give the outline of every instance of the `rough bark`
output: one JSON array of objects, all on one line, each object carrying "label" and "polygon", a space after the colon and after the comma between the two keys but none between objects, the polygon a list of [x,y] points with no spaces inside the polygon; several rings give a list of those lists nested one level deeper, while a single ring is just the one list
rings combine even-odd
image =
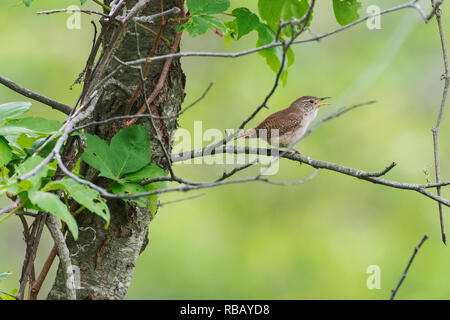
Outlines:
[{"label": "rough bark", "polygon": [[[77,289],[77,299],[122,299],[126,298],[138,257],[148,242],[148,229],[151,218],[150,212],[145,208],[140,207],[133,203],[119,200],[112,200],[108,202],[111,215],[111,224],[106,230],[104,220],[89,212],[83,212],[76,217],[80,230],[79,240],[75,242],[69,234],[67,244],[71,253],[73,266],[80,268],[81,289]],[[177,114],[184,98],[184,78],[179,59],[173,59],[168,76],[163,88],[153,103],[162,117]],[[155,38],[153,34],[139,27],[135,28],[134,23],[130,23],[115,47],[114,55],[123,61],[128,61],[148,56]],[[128,97],[127,93],[114,84],[106,86],[103,94],[90,121],[123,115]],[[163,167],[167,165],[162,151],[155,138],[155,134],[150,121],[141,119],[137,122],[146,125],[152,138],[152,161]],[[124,69],[114,77],[132,91],[137,87],[141,77],[136,69]],[[47,299],[66,299],[64,275],[60,264],[56,279]],[[106,125],[90,128],[90,132],[108,141],[121,127],[122,122],[111,122]],[[145,85],[147,96],[152,92],[161,72],[164,60],[152,63]],[[177,118],[163,121],[162,126],[163,138],[170,149],[171,143],[170,138],[177,125]],[[139,15],[148,16],[159,12],[159,1],[151,1]],[[162,34],[172,43],[176,34],[174,23],[168,23]],[[96,171],[82,163],[81,171],[87,178],[95,179]],[[114,59],[109,62],[101,79],[112,71],[119,65]],[[178,5],[178,0],[163,0],[164,11]],[[155,55],[168,53],[169,47],[160,41]],[[132,112],[136,112],[144,101],[141,97],[134,105]],[[160,18],[149,26],[157,31],[160,24]],[[138,0],[128,0],[126,5],[129,10]],[[96,183],[107,187],[107,181],[97,178]],[[140,47],[138,51],[135,31],[138,31]],[[111,31],[103,44],[104,49],[110,39]]]}]

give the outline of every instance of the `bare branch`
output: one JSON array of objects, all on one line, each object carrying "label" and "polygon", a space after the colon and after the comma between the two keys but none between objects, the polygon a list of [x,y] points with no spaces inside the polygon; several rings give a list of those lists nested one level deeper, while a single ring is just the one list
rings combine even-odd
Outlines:
[{"label": "bare branch", "polygon": [[366,177],[378,177],[383,176],[389,172],[391,170],[397,165],[395,162],[393,162],[383,170],[378,172],[375,172],[367,173]]},{"label": "bare branch", "polygon": [[407,265],[397,285],[392,291],[390,298],[390,300],[394,300],[395,296],[400,288],[400,287],[402,284],[407,275],[409,269],[416,255],[423,244],[429,237],[426,235],[424,235],[424,236],[417,247],[415,247],[412,255],[409,260]]},{"label": "bare branch", "polygon": [[56,246],[54,246],[51,251],[44,264],[41,272],[36,280],[32,282],[30,290],[30,300],[36,300],[42,285],[50,269],[57,254],[57,250]]},{"label": "bare branch", "polygon": [[215,181],[218,182],[227,179],[232,176],[238,172],[242,171],[255,164],[259,161],[256,158],[256,160],[242,166],[233,168],[230,172],[226,173],[228,172],[224,171],[223,175]]},{"label": "bare branch", "polygon": [[42,233],[45,223],[47,219],[47,214],[42,214],[37,217],[33,222],[31,229],[26,235],[26,251],[25,258],[23,263],[22,272],[20,280],[20,286],[17,295],[18,301],[23,299],[27,282],[31,284],[34,280],[34,263],[39,245]]},{"label": "bare branch", "polygon": [[[303,163],[318,169],[324,169],[333,171],[377,184],[388,186],[393,188],[416,191],[432,199],[450,207],[450,201],[439,196],[435,195],[426,189],[436,187],[436,184],[420,184],[404,183],[392,180],[388,180],[380,177],[380,173],[387,173],[395,166],[392,162],[387,168],[380,172],[368,172],[343,166],[330,162],[318,160],[293,152],[280,153],[280,150],[272,148],[273,149],[228,146],[224,146],[221,148],[216,148],[210,152],[209,147],[198,150],[189,151],[172,156],[172,161],[177,162],[203,156],[205,151],[209,151],[208,155],[224,153],[225,152],[238,154],[242,153],[249,154],[261,154],[269,156],[273,154],[279,155],[279,157]],[[161,193],[165,192],[180,191],[177,189],[171,189],[169,188],[158,191]],[[450,181],[439,184],[440,186],[449,185]],[[155,191],[154,193],[159,193]]]},{"label": "bare branch", "polygon": [[66,12],[78,12],[88,14],[94,14],[99,15],[103,17],[108,17],[108,15],[104,14],[105,13],[90,10],[78,9],[69,9],[65,8],[67,9],[60,9],[48,10],[36,12],[36,14],[40,15],[41,14],[52,14]]},{"label": "bare branch", "polygon": [[146,16],[134,17],[133,20],[137,22],[148,22],[146,23],[152,22],[156,19],[163,16],[171,14],[176,14],[180,12],[181,11],[180,8],[176,7],[174,7],[170,9],[153,15],[151,16]]},{"label": "bare branch", "polygon": [[[432,129],[433,139],[434,156],[435,172],[436,183],[440,183],[440,171],[439,154],[438,137],[440,125],[444,110],[447,98],[448,90],[450,85],[449,70],[448,56],[445,38],[445,36],[441,19],[441,9],[439,9],[440,3],[434,3],[434,0],[431,0],[432,4],[435,10],[437,24],[438,24],[444,63],[444,76],[445,82],[442,95],[440,107],[436,123]],[[442,241],[446,246],[446,236],[442,204],[438,202],[439,215]],[[441,187],[437,187],[437,195],[441,197]]]},{"label": "bare branch", "polygon": [[0,215],[10,212],[18,208],[19,204],[19,200],[17,200],[8,206],[0,209]]},{"label": "bare branch", "polygon": [[37,101],[49,106],[54,109],[64,113],[68,115],[71,111],[73,109],[69,106],[57,101],[37,93],[23,87],[4,77],[0,75],[0,83],[4,85],[14,91],[26,97]]},{"label": "bare branch", "polygon": [[[153,204],[157,204],[160,208],[161,207],[171,204],[182,202],[195,199],[202,197],[206,195],[206,193],[202,193],[200,194],[199,194],[191,196],[178,199],[168,201],[161,203],[155,203]],[[154,203],[151,201],[150,201],[150,203]]]}]

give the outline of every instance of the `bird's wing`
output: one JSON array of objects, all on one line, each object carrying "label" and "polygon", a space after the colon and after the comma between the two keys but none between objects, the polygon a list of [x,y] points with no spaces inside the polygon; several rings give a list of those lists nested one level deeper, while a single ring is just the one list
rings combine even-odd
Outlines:
[{"label": "bird's wing", "polygon": [[295,129],[296,127],[300,125],[301,121],[297,113],[289,112],[283,112],[288,110],[286,110],[282,110],[271,115],[261,122],[255,129],[257,130],[261,129],[265,129],[269,132],[274,129],[278,129],[280,136]]}]

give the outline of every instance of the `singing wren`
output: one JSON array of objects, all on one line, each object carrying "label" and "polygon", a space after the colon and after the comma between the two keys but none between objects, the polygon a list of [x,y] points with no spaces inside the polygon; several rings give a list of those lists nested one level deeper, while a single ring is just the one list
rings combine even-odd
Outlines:
[{"label": "singing wren", "polygon": [[[314,120],[317,115],[319,108],[324,105],[328,105],[330,103],[319,103],[322,101],[331,97],[318,98],[313,96],[304,96],[294,101],[288,108],[287,108],[274,113],[269,116],[254,128],[240,132],[237,137],[238,138],[242,137],[255,138],[259,137],[264,139],[270,143],[276,137],[279,146],[285,148],[296,142],[298,142],[305,133],[310,123]],[[295,152],[299,153],[299,151],[293,148]]]}]

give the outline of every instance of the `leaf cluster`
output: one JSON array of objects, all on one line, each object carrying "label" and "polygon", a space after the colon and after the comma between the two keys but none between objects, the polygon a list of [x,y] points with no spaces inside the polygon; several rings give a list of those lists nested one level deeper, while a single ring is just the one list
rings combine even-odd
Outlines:
[{"label": "leaf cluster", "polygon": [[[13,102],[0,105],[0,194],[19,201],[18,208],[0,217],[0,223],[17,213],[17,209],[41,212],[47,212],[64,221],[75,240],[78,236],[78,227],[74,216],[77,212],[70,212],[69,200],[73,200],[79,204],[81,210],[85,209],[99,216],[105,220],[105,228],[109,225],[110,213],[105,199],[101,197],[99,192],[68,177],[60,180],[53,180],[57,167],[56,161],[52,161],[28,179],[22,180],[18,178],[38,167],[44,159],[52,150],[55,145],[56,138],[60,135],[61,123],[57,121],[33,117],[21,117],[32,107],[30,102]],[[151,160],[151,152],[149,135],[146,127],[139,125],[134,125],[120,131],[113,137],[109,146],[104,140],[89,134],[84,135],[87,143],[87,147],[74,169],[74,173],[78,175],[79,161],[83,161],[100,171],[99,175],[111,180],[110,190],[114,193],[123,194],[131,194],[154,190],[166,187],[164,183],[153,183],[143,186],[138,184],[143,180],[167,175],[165,171],[154,164],[149,164]],[[149,197],[132,200],[143,206],[147,206],[152,213],[156,213],[157,195],[153,195]]]}]

